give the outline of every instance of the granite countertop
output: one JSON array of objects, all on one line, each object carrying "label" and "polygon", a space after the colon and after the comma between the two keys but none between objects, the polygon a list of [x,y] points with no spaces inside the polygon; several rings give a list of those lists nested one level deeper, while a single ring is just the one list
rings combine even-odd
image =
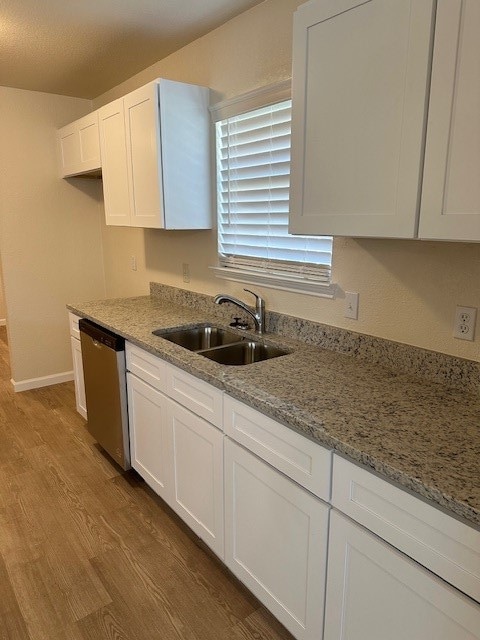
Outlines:
[{"label": "granite countertop", "polygon": [[208,382],[323,445],[367,466],[381,475],[476,526],[480,526],[480,399],[477,395],[363,361],[351,356],[274,334],[265,334],[265,341],[287,347],[291,354],[242,367],[223,366],[152,334],[153,329],[166,329],[202,322],[220,323],[213,303],[211,314],[193,305],[188,307],[153,296],[106,300],[68,306],[72,312],[95,321],[137,345]]}]

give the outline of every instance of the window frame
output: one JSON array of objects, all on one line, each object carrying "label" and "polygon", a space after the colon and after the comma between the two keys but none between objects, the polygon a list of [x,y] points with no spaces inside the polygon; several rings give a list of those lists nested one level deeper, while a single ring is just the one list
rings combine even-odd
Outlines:
[{"label": "window frame", "polygon": [[[230,266],[222,265],[220,253],[218,255],[219,264],[211,267],[216,277],[227,280],[293,292],[299,292],[310,295],[331,298],[335,297],[336,287],[331,280],[331,264],[329,280],[307,274],[279,271],[257,269],[253,267],[240,265]],[[216,123],[234,116],[291,99],[291,80],[285,80],[218,103],[210,107],[211,118],[213,125],[213,136],[216,143]],[[213,161],[215,165],[215,193],[217,193],[217,183],[216,156]],[[218,235],[218,209],[216,202],[216,227]],[[217,251],[218,249],[218,236],[217,237]]]}]

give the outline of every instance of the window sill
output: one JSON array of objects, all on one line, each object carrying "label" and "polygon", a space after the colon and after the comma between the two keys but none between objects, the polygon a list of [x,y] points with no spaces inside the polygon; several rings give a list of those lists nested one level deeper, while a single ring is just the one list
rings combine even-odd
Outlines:
[{"label": "window sill", "polygon": [[248,284],[257,284],[269,288],[315,296],[334,299],[337,288],[335,284],[305,279],[300,279],[283,276],[276,274],[254,272],[246,269],[231,268],[225,267],[214,266],[210,267],[217,278]]}]

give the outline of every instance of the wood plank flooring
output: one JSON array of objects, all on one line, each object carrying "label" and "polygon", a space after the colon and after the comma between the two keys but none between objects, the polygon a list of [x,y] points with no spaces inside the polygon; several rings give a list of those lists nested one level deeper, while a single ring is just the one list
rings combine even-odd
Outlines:
[{"label": "wood plank flooring", "polygon": [[292,640],[291,636],[222,565],[133,471],[124,473],[104,456],[86,430],[84,420],[76,413],[73,382],[15,394],[11,386],[5,326],[0,328],[0,640]]}]

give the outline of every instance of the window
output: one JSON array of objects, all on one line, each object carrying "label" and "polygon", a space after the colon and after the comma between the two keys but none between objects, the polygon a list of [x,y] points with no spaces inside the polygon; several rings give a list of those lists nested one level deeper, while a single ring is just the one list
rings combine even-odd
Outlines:
[{"label": "window", "polygon": [[290,166],[291,100],[287,99],[244,111],[245,103],[235,101],[234,110],[242,111],[217,118],[216,127],[218,238],[219,267],[217,275],[224,278],[257,283],[289,290],[300,290],[321,295],[329,295],[330,270],[333,238],[320,236],[296,236],[288,234]]}]

